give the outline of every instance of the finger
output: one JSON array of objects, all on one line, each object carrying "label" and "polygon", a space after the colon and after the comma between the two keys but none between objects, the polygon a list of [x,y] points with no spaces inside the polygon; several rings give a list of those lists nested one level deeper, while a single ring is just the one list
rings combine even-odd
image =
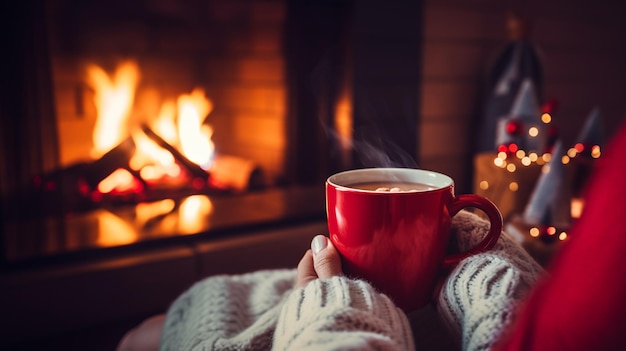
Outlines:
[{"label": "finger", "polygon": [[313,258],[312,250],[308,249],[305,253],[298,265],[297,270],[296,280],[295,284],[296,288],[303,287],[311,281],[317,279],[318,277],[314,269]]},{"label": "finger", "polygon": [[317,235],[312,242],[313,262],[315,271],[320,279],[324,279],[343,274],[341,267],[341,260],[339,254],[330,240],[324,235]]}]

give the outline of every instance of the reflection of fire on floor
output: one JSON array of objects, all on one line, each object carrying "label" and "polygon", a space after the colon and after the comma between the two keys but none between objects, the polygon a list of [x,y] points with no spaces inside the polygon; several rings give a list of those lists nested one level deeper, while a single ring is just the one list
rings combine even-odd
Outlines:
[{"label": "reflection of fire on floor", "polygon": [[46,210],[69,212],[100,207],[104,204],[131,203],[183,196],[197,193],[208,194],[228,192],[239,192],[264,185],[261,170],[252,161],[234,156],[218,154],[211,139],[213,131],[206,119],[213,109],[212,101],[205,96],[203,89],[197,88],[188,94],[180,94],[175,102],[167,100],[162,103],[158,116],[137,116],[142,113],[133,110],[134,97],[139,78],[139,69],[136,63],[129,61],[120,65],[114,74],[110,76],[98,66],[92,65],[87,67],[88,83],[94,92],[94,104],[96,108],[96,122],[93,130],[91,155],[92,159],[78,162],[35,179],[35,189],[39,200],[49,204]]}]

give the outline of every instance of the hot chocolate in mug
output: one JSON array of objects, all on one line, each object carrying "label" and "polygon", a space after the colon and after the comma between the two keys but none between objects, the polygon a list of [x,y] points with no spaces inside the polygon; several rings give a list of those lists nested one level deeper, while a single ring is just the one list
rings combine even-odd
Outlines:
[{"label": "hot chocolate in mug", "polygon": [[[454,195],[454,181],[447,175],[431,171],[406,168],[371,168],[345,171],[329,176],[325,185],[329,237],[341,255],[344,273],[367,280],[382,292],[387,294],[405,313],[419,308],[429,303],[439,270],[443,267],[451,267],[466,257],[492,248],[499,238],[502,228],[502,217],[496,206],[486,198],[473,194]],[[470,207],[480,209],[486,214],[490,222],[490,231],[478,245],[466,252],[453,255],[446,255],[451,227],[451,218],[462,209]]]}]

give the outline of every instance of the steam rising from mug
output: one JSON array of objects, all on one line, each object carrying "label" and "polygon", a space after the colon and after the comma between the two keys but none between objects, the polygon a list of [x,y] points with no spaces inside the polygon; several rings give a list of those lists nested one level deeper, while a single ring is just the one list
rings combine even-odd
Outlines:
[{"label": "steam rising from mug", "polygon": [[[346,155],[348,151],[353,150],[352,155],[348,158],[356,157],[361,167],[374,168],[388,168],[392,167],[411,168],[419,168],[416,162],[407,150],[412,146],[397,144],[393,138],[385,134],[385,130],[396,129],[393,134],[397,137],[407,131],[416,130],[417,112],[412,91],[404,100],[398,93],[394,93],[394,99],[390,100],[385,91],[370,87],[377,86],[359,79],[359,86],[359,104],[352,106],[352,121],[359,120],[358,127],[353,129],[350,138],[337,132],[332,125],[335,117],[329,108],[329,104],[337,103],[340,98],[341,92],[346,88],[337,74],[337,57],[328,50],[319,55],[319,59],[312,67],[310,79],[311,91],[319,107],[318,118],[329,139],[332,150],[333,156]],[[394,118],[374,118],[377,116],[394,116]]]},{"label": "steam rising from mug", "polygon": [[360,162],[365,168],[395,168],[399,167],[408,168],[419,168],[417,162],[410,156],[408,152],[404,150],[396,144],[388,140],[383,139],[380,135],[376,135],[369,138],[369,141],[361,140],[348,140],[342,137],[331,128],[325,126],[326,132],[329,137],[337,141],[333,145],[342,145],[349,148],[354,151]]},{"label": "steam rising from mug", "polygon": [[353,147],[363,166],[370,168],[393,167],[419,168],[414,159],[404,150],[392,142],[384,140],[379,137],[379,144],[382,148],[378,148],[369,142],[361,141],[357,141],[353,142]]}]

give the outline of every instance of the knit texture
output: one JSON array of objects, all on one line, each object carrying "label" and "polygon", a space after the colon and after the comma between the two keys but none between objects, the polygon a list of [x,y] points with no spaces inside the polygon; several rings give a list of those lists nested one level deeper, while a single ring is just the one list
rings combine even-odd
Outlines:
[{"label": "knit texture", "polygon": [[[518,307],[536,281],[544,272],[543,268],[513,239],[507,233],[502,233],[500,239],[491,250],[471,256],[463,260],[454,268],[445,281],[438,299],[437,308],[443,322],[462,345],[462,349],[470,351],[489,350],[515,319]],[[471,212],[461,211],[452,219],[453,235],[460,251],[466,251],[479,243],[488,231],[489,223]]]},{"label": "knit texture", "polygon": [[296,270],[265,270],[241,275],[225,276],[214,276],[200,281],[178,297],[168,310],[161,340],[160,350],[167,351],[216,350],[269,350],[272,346],[272,338],[284,296],[293,286]]},{"label": "knit texture", "polygon": [[273,350],[309,350],[313,351],[322,350],[414,350],[410,326],[404,312],[395,306],[387,296],[378,292],[364,281],[349,279],[343,276],[337,276],[326,280],[316,280],[310,283],[304,288],[293,291],[289,296],[281,312],[275,334]]},{"label": "knit texture", "polygon": [[[266,270],[240,275],[213,276],[198,282],[176,299],[168,310],[162,336],[160,349],[164,351],[215,350],[333,350],[413,350],[414,344],[407,318],[385,295],[379,293],[366,282],[342,277],[312,281],[303,288],[293,289],[296,270]],[[542,268],[510,237],[504,234],[492,250],[464,259],[450,274],[444,282],[437,306],[440,317],[465,350],[488,350],[514,318],[518,304],[542,272]],[[452,218],[452,234],[462,252],[475,245],[488,233],[489,223],[469,212],[462,211]]]}]

